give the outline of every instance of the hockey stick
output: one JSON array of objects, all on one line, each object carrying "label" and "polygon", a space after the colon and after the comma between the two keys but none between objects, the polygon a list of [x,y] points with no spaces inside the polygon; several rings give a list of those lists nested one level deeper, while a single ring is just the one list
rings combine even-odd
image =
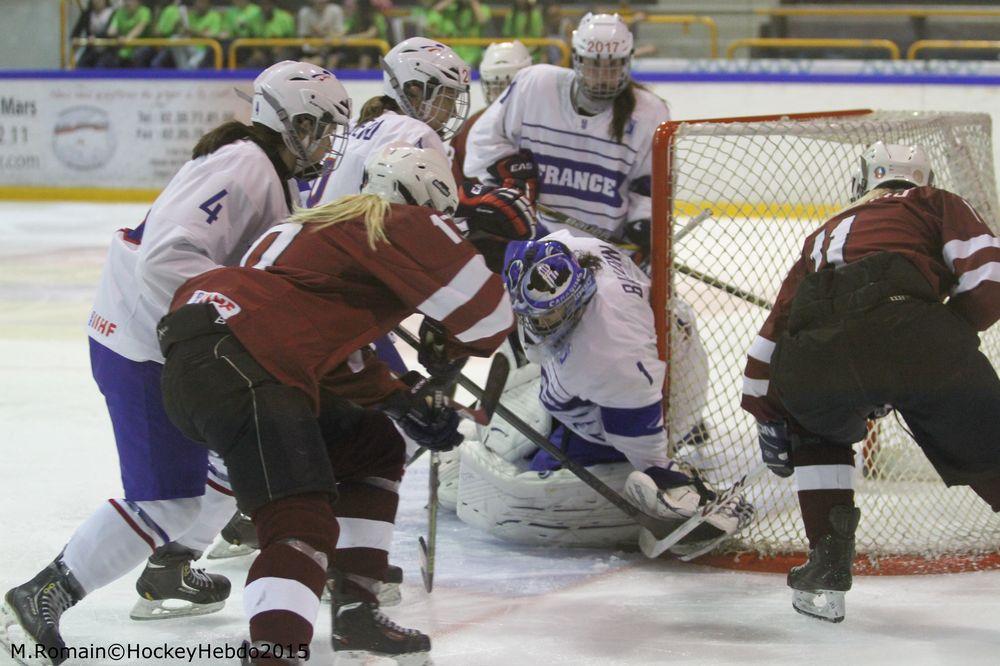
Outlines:
[{"label": "hockey stick", "polygon": [[440,461],[438,452],[432,452],[428,478],[429,482],[428,517],[428,533],[426,541],[423,536],[418,537],[421,574],[425,589],[428,594],[432,592],[433,584],[435,558],[437,517],[439,503],[438,498],[438,474]]},{"label": "hockey stick", "polygon": [[[770,309],[774,306],[769,301],[752,293],[718,279],[688,266],[675,261],[674,268],[679,272],[759,307]],[[633,244],[623,243],[607,230],[581,221],[544,205],[535,204],[539,211],[561,223],[592,235],[600,240],[614,244],[620,249],[632,252],[639,247]],[[711,217],[711,211],[706,209],[692,219],[675,235],[674,240],[678,241],[688,234],[703,221]]]}]

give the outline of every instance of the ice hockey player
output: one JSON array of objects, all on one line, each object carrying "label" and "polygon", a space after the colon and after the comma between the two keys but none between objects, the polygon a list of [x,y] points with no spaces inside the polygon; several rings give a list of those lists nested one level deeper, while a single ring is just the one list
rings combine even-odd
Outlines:
[{"label": "ice hockey player", "polygon": [[[19,623],[26,639],[57,650],[64,645],[59,630],[60,616],[86,595],[126,574],[153,552],[136,586],[142,598],[132,613],[138,619],[218,611],[229,594],[229,580],[189,567],[232,515],[235,507],[223,465],[211,466],[206,448],[189,440],[169,422],[163,407],[159,385],[163,359],[155,337],[156,321],[166,313],[173,293],[187,278],[224,265],[236,265],[255,238],[291,213],[295,181],[320,163],[332,140],[343,148],[351,102],[342,85],[326,69],[287,60],[267,69],[255,79],[252,125],[231,121],[206,134],[194,148],[193,158],[173,177],[137,228],[120,230],[113,240],[89,326],[91,360],[94,377],[107,402],[118,449],[125,498],[110,499],[78,528],[57,558],[30,581],[6,592],[0,636],[6,642],[13,639],[7,631]],[[188,607],[168,612],[161,603],[166,600],[190,601]]]},{"label": "ice hockey player", "polygon": [[922,146],[892,145],[878,141],[863,152],[851,185],[851,203],[804,240],[802,254],[783,281],[775,306],[749,349],[741,405],[757,419],[763,460],[778,476],[794,476],[809,547],[808,561],[787,574],[796,611],[837,623],[845,618],[844,593],[851,588],[856,529],[862,516],[854,503],[852,445],[866,436],[866,418],[897,411],[911,434],[947,485],[968,485],[996,511],[1000,509],[1000,381],[994,368],[979,350],[977,331],[985,331],[1000,318],[1000,240],[977,211],[963,197],[933,186],[932,167]]},{"label": "ice hockey player", "polygon": [[324,174],[313,183],[307,202],[310,207],[333,201],[342,196],[360,192],[366,160],[380,148],[393,142],[404,142],[421,148],[438,152],[447,159],[448,151],[443,143],[453,137],[465,120],[469,107],[470,68],[452,49],[438,42],[422,37],[414,37],[399,43],[388,52],[382,61],[384,94],[365,103],[356,124],[352,128],[345,154],[337,171]]},{"label": "ice hockey player", "polygon": [[487,108],[491,104],[504,92],[518,72],[532,64],[532,58],[526,47],[520,41],[495,42],[489,45],[484,52],[479,68],[479,75],[481,87],[486,106],[469,117],[451,141],[452,155],[452,171],[457,183],[461,184],[469,179],[463,171],[468,135],[471,129]]},{"label": "ice hockey player", "polygon": [[[671,521],[685,520],[716,495],[692,469],[668,457],[668,434],[664,424],[662,392],[665,365],[658,357],[646,276],[626,255],[608,243],[559,231],[536,241],[510,243],[503,274],[519,324],[518,328],[527,358],[540,366],[540,402],[557,425],[550,439],[576,461],[588,465],[627,461],[631,473],[618,481],[644,512]],[[492,531],[522,541],[560,543],[559,531],[574,532],[577,545],[594,545],[581,540],[582,528],[615,527],[592,521],[586,525],[586,491],[580,486],[566,488],[565,479],[548,479],[561,464],[544,450],[534,454],[527,467],[538,479],[511,476],[494,458],[507,456],[510,446],[490,447],[490,439],[463,455],[459,502],[463,503],[467,476],[498,477],[492,487],[498,510],[505,509],[504,493],[496,490],[506,488],[506,499],[537,506],[536,519],[523,520],[519,530],[508,527]],[[698,427],[707,389],[707,366],[693,320],[678,323],[686,353],[682,364],[693,372],[685,378],[688,400],[674,411],[679,417],[675,427],[686,432]],[[700,544],[734,533],[750,510],[738,497],[722,511],[710,517],[698,535]],[[568,505],[546,506],[545,497],[558,488]],[[677,547],[679,553],[691,549],[691,541]],[[549,522],[547,533],[537,524]]]},{"label": "ice hockey player", "polygon": [[[437,151],[390,144],[370,158],[363,191],[296,214],[261,237],[246,254],[241,268],[222,268],[191,279],[180,288],[158,330],[166,360],[163,377],[165,410],[183,432],[223,455],[238,504],[254,521],[261,549],[250,570],[243,595],[253,647],[267,653],[291,645],[294,653],[272,663],[296,663],[307,655],[329,563],[340,572],[333,591],[333,648],[343,656],[427,656],[431,643],[426,635],[396,626],[380,612],[372,590],[358,581],[383,579],[387,562],[385,534],[391,534],[403,469],[404,445],[386,414],[358,408],[320,389],[350,375],[360,349],[418,310],[449,332],[447,355],[456,360],[470,354],[488,356],[510,332],[514,317],[503,284],[447,217],[458,202],[448,164]],[[461,441],[455,412],[443,406],[434,393],[401,391],[383,406],[405,432],[430,449],[449,449]],[[364,554],[342,559],[337,536]],[[345,505],[354,520],[341,519]]]},{"label": "ice hockey player", "polygon": [[[463,172],[483,182],[522,187],[543,205],[606,231],[611,237],[648,247],[648,223],[651,213],[651,148],[655,128],[670,117],[665,102],[632,81],[630,71],[634,37],[618,15],[586,14],[572,36],[573,69],[540,64],[519,71],[505,93],[487,109],[469,133]],[[550,231],[564,228],[564,224],[543,215],[540,219]],[[585,233],[566,226],[577,236]]]}]

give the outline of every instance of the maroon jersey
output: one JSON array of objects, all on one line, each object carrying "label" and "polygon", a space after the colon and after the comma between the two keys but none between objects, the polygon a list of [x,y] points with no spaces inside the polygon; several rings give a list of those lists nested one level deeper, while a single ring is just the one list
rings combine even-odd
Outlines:
[{"label": "maroon jersey", "polygon": [[469,133],[475,123],[488,107],[485,107],[468,118],[463,124],[459,131],[452,139],[450,144],[453,152],[451,165],[453,175],[457,184],[461,185],[465,181],[470,179],[464,173],[463,169],[466,152],[466,145]]},{"label": "maroon jersey", "polygon": [[762,422],[782,419],[784,411],[779,401],[769,394],[770,360],[775,343],[786,328],[792,301],[804,276],[830,266],[840,266],[879,252],[893,252],[904,256],[923,274],[940,299],[950,298],[946,304],[978,330],[985,330],[1000,318],[1000,242],[973,207],[961,197],[937,188],[927,186],[888,193],[841,211],[805,239],[801,255],[784,280],[774,307],[750,348],[743,381],[742,407]]},{"label": "maroon jersey", "polygon": [[172,311],[187,303],[212,302],[235,335],[260,364],[284,384],[301,388],[318,404],[319,383],[358,350],[388,332],[404,318],[417,311],[442,323],[452,337],[450,351],[455,355],[488,355],[498,347],[514,323],[512,307],[499,277],[488,270],[482,257],[462,238],[450,219],[427,208],[393,204],[383,227],[388,240],[369,245],[363,219],[358,218],[319,229],[318,225],[287,223],[272,228],[249,249],[240,267],[220,268],[192,278],[179,288],[170,307]]}]

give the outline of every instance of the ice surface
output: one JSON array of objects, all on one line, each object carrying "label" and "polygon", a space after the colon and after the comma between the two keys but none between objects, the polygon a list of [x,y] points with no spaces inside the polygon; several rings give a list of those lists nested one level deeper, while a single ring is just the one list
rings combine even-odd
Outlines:
[{"label": "ice surface", "polygon": [[[573,664],[578,665],[694,663],[701,664],[996,664],[1000,663],[1000,572],[914,577],[857,578],[847,598],[847,620],[838,626],[795,615],[782,576],[730,572],[664,561],[651,562],[633,553],[586,550],[552,550],[509,545],[467,527],[445,510],[439,516],[437,572],[434,593],[428,596],[421,587],[416,542],[425,529],[426,462],[420,461],[405,479],[391,560],[404,568],[403,604],[387,612],[402,625],[421,628],[433,636],[435,664],[474,665]],[[121,493],[110,423],[89,372],[84,326],[109,235],[114,229],[139,223],[146,207],[126,205],[0,203],[0,516],[0,591],[29,578],[56,555],[77,525],[105,499]],[[71,645],[137,643],[144,646],[240,643],[246,634],[239,586],[250,557],[211,563],[209,568],[233,578],[236,588],[225,610],[205,617],[142,623],[129,620],[136,571],[90,596],[63,618],[64,636]],[[323,607],[317,625],[313,663],[331,663],[328,608]],[[477,362],[470,371],[482,376],[486,364]],[[141,658],[113,663],[146,664]],[[193,663],[220,663],[207,658]]]}]

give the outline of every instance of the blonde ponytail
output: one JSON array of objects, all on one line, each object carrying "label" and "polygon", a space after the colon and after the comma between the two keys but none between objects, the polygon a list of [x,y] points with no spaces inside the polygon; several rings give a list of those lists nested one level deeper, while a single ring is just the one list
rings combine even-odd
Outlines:
[{"label": "blonde ponytail", "polygon": [[384,229],[385,222],[391,212],[390,203],[384,199],[374,194],[354,194],[344,196],[332,202],[312,208],[296,210],[287,221],[307,225],[315,225],[316,230],[363,216],[369,245],[374,250],[378,241],[388,242]]}]

